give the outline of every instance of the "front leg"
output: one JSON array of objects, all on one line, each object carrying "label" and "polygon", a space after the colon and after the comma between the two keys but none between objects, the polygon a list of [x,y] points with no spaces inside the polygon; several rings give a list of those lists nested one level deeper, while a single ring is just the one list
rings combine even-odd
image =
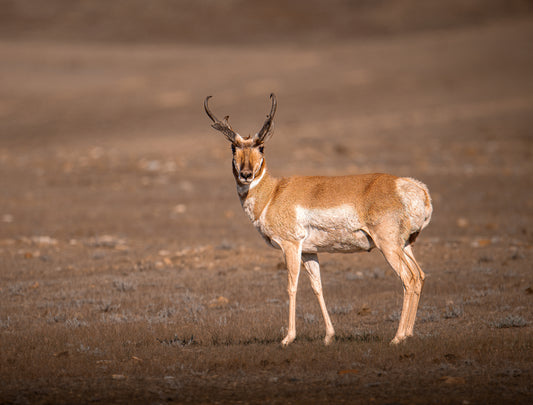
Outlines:
[{"label": "front leg", "polygon": [[284,347],[293,342],[296,336],[296,297],[301,261],[301,243],[287,242],[286,243],[280,244],[284,254],[288,273],[288,284],[289,306],[289,318],[288,333],[281,343]]},{"label": "front leg", "polygon": [[324,341],[325,345],[329,345],[333,341],[335,332],[330,319],[323,295],[320,271],[320,267],[317,254],[314,253],[310,254],[302,254],[302,260],[305,268],[308,274],[312,288],[318,300],[324,320],[326,328],[326,335]]}]

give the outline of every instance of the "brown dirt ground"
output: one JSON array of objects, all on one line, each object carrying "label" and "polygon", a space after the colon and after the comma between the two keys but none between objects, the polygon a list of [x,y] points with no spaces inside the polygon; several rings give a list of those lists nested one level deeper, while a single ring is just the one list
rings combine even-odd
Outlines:
[{"label": "brown dirt ground", "polygon": [[[507,11],[497,18],[487,10],[477,19],[466,13],[454,25],[451,11],[433,28],[403,19],[388,32],[381,24],[416,3],[397,1],[389,16],[366,5],[367,31],[347,31],[348,18],[330,35],[320,34],[312,41],[302,39],[316,16],[302,22],[293,38],[253,30],[250,41],[235,41],[236,33],[208,28],[190,40],[171,41],[165,29],[137,43],[132,30],[113,31],[113,23],[100,27],[99,36],[86,28],[73,28],[86,14],[71,13],[66,28],[42,22],[42,10],[6,8],[14,19],[0,33],[0,403],[391,403],[530,403],[533,399],[533,246],[532,137],[533,111],[533,17]],[[415,252],[427,276],[413,338],[396,348],[389,345],[397,326],[402,297],[400,284],[379,253],[321,256],[325,295],[338,338],[329,348],[322,345],[324,330],[318,307],[307,280],[302,276],[298,298],[297,341],[285,350],[279,346],[287,321],[286,276],[280,253],[267,247],[241,211],[230,169],[230,149],[222,136],[211,129],[201,107],[205,95],[213,95],[212,108],[220,115],[231,114],[233,126],[243,134],[258,130],[268,110],[271,90],[279,96],[276,131],[265,152],[274,175],[382,172],[419,178],[429,186],[434,202],[434,219],[415,244]],[[210,42],[208,37],[221,32],[220,41]],[[287,21],[278,19],[280,28],[289,29]],[[166,15],[165,8],[149,18]]]}]

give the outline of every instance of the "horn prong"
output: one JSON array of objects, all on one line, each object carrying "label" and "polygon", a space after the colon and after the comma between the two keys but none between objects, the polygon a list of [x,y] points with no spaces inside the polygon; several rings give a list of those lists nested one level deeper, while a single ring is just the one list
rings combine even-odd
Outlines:
[{"label": "horn prong", "polygon": [[208,116],[213,122],[212,127],[217,130],[221,132],[226,136],[228,140],[234,143],[236,138],[238,134],[232,129],[228,122],[229,116],[225,116],[223,121],[220,121],[210,110],[208,104],[209,99],[213,96],[207,96],[204,101],[204,107],[205,111]]}]

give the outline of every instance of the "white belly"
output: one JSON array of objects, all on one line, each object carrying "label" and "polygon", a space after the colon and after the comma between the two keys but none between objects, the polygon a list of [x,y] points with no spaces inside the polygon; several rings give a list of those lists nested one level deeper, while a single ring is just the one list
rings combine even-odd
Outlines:
[{"label": "white belly", "polygon": [[374,243],[362,227],[355,210],[350,205],[344,205],[334,208],[310,208],[296,207],[298,226],[304,230],[304,237],[302,241],[302,251],[310,253],[323,251],[328,252],[353,252],[363,250],[369,250],[374,247]]}]

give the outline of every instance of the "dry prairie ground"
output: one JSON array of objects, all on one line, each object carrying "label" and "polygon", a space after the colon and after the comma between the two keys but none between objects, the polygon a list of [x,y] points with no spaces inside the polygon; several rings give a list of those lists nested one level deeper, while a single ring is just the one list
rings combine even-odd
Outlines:
[{"label": "dry prairie ground", "polygon": [[[386,36],[354,37],[301,44],[277,42],[266,45],[148,44],[88,42],[12,37],[0,41],[0,403],[311,403],[531,403],[533,396],[532,156],[533,92],[533,21],[529,15],[486,23]],[[300,281],[297,311],[297,341],[285,350],[279,346],[287,321],[286,275],[280,253],[266,246],[240,209],[231,173],[229,148],[222,136],[211,129],[202,109],[203,97],[213,94],[212,107],[219,115],[231,114],[233,127],[245,134],[259,128],[269,108],[268,94],[275,90],[279,102],[275,133],[265,149],[270,168],[274,175],[382,172],[415,177],[429,185],[434,201],[434,218],[415,244],[415,252],[427,276],[413,338],[399,346],[389,346],[398,322],[402,296],[400,283],[379,253],[321,256],[325,295],[338,336],[334,345],[323,347],[324,328],[316,300],[304,275]]]}]

